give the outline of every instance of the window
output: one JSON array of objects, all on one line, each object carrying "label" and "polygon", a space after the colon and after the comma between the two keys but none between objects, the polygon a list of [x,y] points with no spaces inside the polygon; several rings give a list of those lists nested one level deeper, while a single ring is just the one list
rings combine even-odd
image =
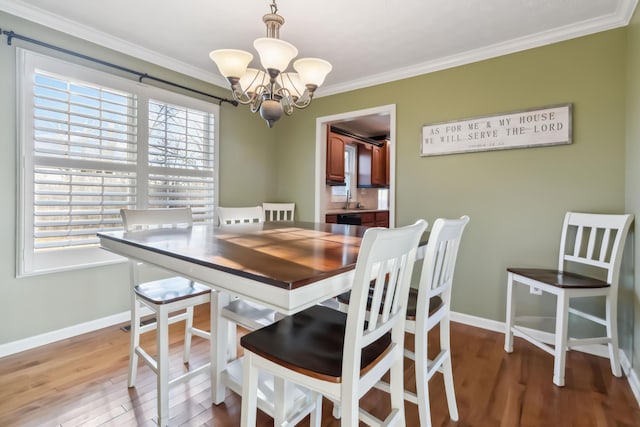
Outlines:
[{"label": "window", "polygon": [[347,144],[349,145],[345,145],[345,150],[344,154],[345,158],[344,166],[345,170],[345,186],[331,186],[331,198],[333,202],[346,202],[348,196],[351,197],[355,194],[357,181],[356,172],[356,161],[357,151],[356,146]]},{"label": "window", "polygon": [[59,60],[19,49],[19,140],[20,144],[18,276],[98,265],[122,259],[99,248],[96,232],[121,229],[119,210],[123,208],[153,208],[191,206],[195,222],[209,221],[213,219],[217,184],[216,143],[218,106]]}]

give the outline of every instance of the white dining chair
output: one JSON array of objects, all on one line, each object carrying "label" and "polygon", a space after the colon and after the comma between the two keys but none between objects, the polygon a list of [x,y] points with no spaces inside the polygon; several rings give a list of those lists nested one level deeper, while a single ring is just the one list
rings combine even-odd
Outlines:
[{"label": "white dining chair", "polygon": [[[469,221],[469,216],[463,216],[458,219],[436,219],[429,236],[419,277],[418,287],[409,290],[406,318],[405,332],[414,335],[414,351],[405,348],[404,355],[414,361],[416,388],[416,393],[405,390],[404,399],[417,405],[421,426],[431,427],[429,382],[438,371],[443,374],[446,395],[450,417],[454,421],[458,421],[458,415],[453,378],[450,338],[450,304],[453,279],[460,241],[464,230]],[[440,352],[432,359],[428,359],[428,332],[439,326],[440,334]],[[350,292],[339,296],[340,309],[344,311],[350,302]],[[390,392],[389,384],[381,381],[375,387]],[[339,410],[334,413],[339,415]]]},{"label": "white dining chair", "polygon": [[[622,375],[619,356],[617,322],[618,283],[625,241],[633,219],[632,215],[599,214],[566,212],[561,237],[557,269],[529,268],[508,267],[506,315],[505,351],[509,353],[513,351],[513,335],[521,337],[554,356],[554,369],[553,382],[558,386],[565,386],[565,373],[566,351],[575,347],[587,345],[607,344],[612,374],[618,377]],[[556,296],[555,334],[551,342],[536,334],[534,329],[525,328],[522,322],[525,318],[515,317],[516,305],[515,286],[518,284],[528,287],[530,294],[537,295],[548,293]],[[605,336],[585,338],[571,338],[568,331],[569,314],[603,326],[605,331]],[[571,300],[596,297],[604,301],[604,316],[588,312],[571,306]],[[532,320],[534,316],[526,316],[526,320]],[[552,348],[549,343],[555,344]]]},{"label": "white dining chair", "polygon": [[270,203],[266,202],[262,204],[265,217],[265,221],[294,221],[295,207],[295,203]]},{"label": "white dining chair", "polygon": [[[194,306],[211,302],[212,288],[183,277],[169,277],[145,282],[141,280],[144,263],[133,259],[129,261],[132,286],[131,295],[131,340],[129,358],[128,387],[134,387],[136,382],[138,362],[139,357],[157,374],[157,397],[158,425],[167,426],[169,422],[169,389],[203,372],[210,370],[210,363],[204,364],[195,369],[191,369],[176,378],[169,379],[169,325],[181,321],[185,321],[185,330],[183,363],[188,364],[190,357],[192,335],[211,340],[210,332],[193,327],[193,310]],[[192,213],[190,208],[176,208],[172,209],[120,210],[125,232],[161,227],[192,227]],[[156,356],[154,357],[140,345],[140,335],[156,329]],[[154,313],[155,321],[141,326],[141,315],[142,307],[146,307]]]},{"label": "white dining chair", "polygon": [[[237,358],[236,339],[236,326],[238,325],[248,330],[252,331],[273,323],[277,315],[275,311],[259,304],[247,300],[235,298],[229,304],[222,308],[220,315],[231,322],[229,333],[229,349],[228,353],[231,360]],[[265,217],[261,206],[253,207],[218,207],[217,212],[219,223],[224,226],[231,226],[245,224],[258,224],[264,222]]]},{"label": "white dining chair", "polygon": [[[458,421],[458,413],[453,378],[450,338],[450,309],[453,280],[458,251],[463,232],[469,221],[468,215],[457,219],[436,219],[430,233],[423,262],[418,288],[410,290],[405,331],[414,335],[415,353],[405,349],[405,356],[415,361],[416,393],[405,390],[405,400],[418,405],[420,426],[431,427],[430,402],[428,383],[434,376],[436,372],[441,372],[444,379],[446,397],[451,420]],[[439,326],[440,336],[440,352],[432,359],[428,359],[428,332]]]},{"label": "white dining chair", "polygon": [[[358,426],[358,418],[370,425],[405,425],[403,390],[403,356],[405,319],[411,275],[419,241],[427,225],[423,219],[412,225],[394,229],[370,228],[364,234],[355,269],[352,291],[352,300],[347,314],[322,305],[316,305],[242,337],[241,344],[245,352],[243,367],[243,389],[241,423],[242,427],[255,426],[256,420],[258,373],[264,372],[305,387],[342,404],[341,426]],[[359,399],[379,381],[386,372],[390,372],[391,392],[391,410],[384,422],[359,408]],[[311,425],[318,425],[321,417],[321,405],[317,404]],[[367,309],[371,282],[372,286],[371,310]],[[277,425],[283,424],[285,420],[274,420]]]},{"label": "white dining chair", "polygon": [[262,206],[255,206],[253,207],[218,207],[216,211],[217,213],[218,223],[222,225],[257,223],[264,223],[264,214]]}]

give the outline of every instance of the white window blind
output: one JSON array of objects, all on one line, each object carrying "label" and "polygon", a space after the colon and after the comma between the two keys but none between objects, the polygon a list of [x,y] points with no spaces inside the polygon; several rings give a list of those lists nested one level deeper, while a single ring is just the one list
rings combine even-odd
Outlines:
[{"label": "white window blind", "polygon": [[19,48],[19,139],[21,144],[19,221],[18,276],[95,265],[113,261],[116,257],[98,247],[97,232],[114,230],[122,228],[119,212],[121,208],[153,208],[192,206],[196,223],[213,219],[217,180],[217,166],[215,157],[217,106],[24,50]]},{"label": "white window blind", "polygon": [[136,155],[136,102],[133,94],[73,81],[35,69],[33,85],[34,124],[33,129],[33,165],[34,169],[33,220],[34,250],[87,245],[95,245],[98,241],[95,233],[116,228],[121,225],[119,209],[128,206],[135,197],[136,181],[135,173]]},{"label": "white window blind", "polygon": [[149,178],[148,182],[150,207],[159,208],[190,206],[194,215],[194,221],[211,220],[214,216],[214,206],[210,203],[214,199],[212,170],[214,166],[214,155],[212,141],[214,137],[213,121],[210,114],[195,110],[154,100],[149,100]]}]

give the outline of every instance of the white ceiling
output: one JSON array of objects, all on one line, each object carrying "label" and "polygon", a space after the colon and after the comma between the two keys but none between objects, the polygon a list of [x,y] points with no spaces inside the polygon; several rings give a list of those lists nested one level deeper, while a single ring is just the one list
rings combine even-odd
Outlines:
[{"label": "white ceiling", "polygon": [[[299,48],[299,57],[320,57],[333,63],[333,69],[316,95],[321,96],[409,77],[618,27],[628,24],[638,0],[328,0],[319,1],[277,0],[278,11],[286,20],[279,36]],[[269,12],[270,0],[17,0],[0,0],[1,10],[221,86],[228,87],[207,54],[217,48],[236,48],[253,52],[253,39],[267,35],[261,16]]]}]

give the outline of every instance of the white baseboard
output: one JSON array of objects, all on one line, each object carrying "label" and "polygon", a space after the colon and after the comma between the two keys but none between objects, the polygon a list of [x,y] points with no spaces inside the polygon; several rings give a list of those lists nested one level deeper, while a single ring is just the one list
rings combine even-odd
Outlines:
[{"label": "white baseboard", "polygon": [[621,364],[631,389],[640,406],[640,380],[636,371],[632,369],[632,365],[627,356],[622,350],[621,353]]},{"label": "white baseboard", "polygon": [[[484,329],[502,333],[505,332],[506,326],[504,322],[497,321],[455,312],[451,312],[451,320],[460,323]],[[639,405],[640,405],[640,380],[636,371],[632,369],[632,365],[624,351],[620,350],[620,359],[621,365],[631,389]],[[572,351],[579,351],[598,356],[608,358],[608,350],[606,345],[590,345],[573,348]],[[527,333],[539,340],[548,344],[554,344],[554,335],[549,333],[527,328],[522,328]]]},{"label": "white baseboard", "polygon": [[[53,331],[3,344],[0,344],[0,358],[69,338],[118,324],[130,321],[131,316],[130,311],[126,311],[120,313]],[[146,307],[142,307],[141,316],[152,314],[152,311]]]}]

